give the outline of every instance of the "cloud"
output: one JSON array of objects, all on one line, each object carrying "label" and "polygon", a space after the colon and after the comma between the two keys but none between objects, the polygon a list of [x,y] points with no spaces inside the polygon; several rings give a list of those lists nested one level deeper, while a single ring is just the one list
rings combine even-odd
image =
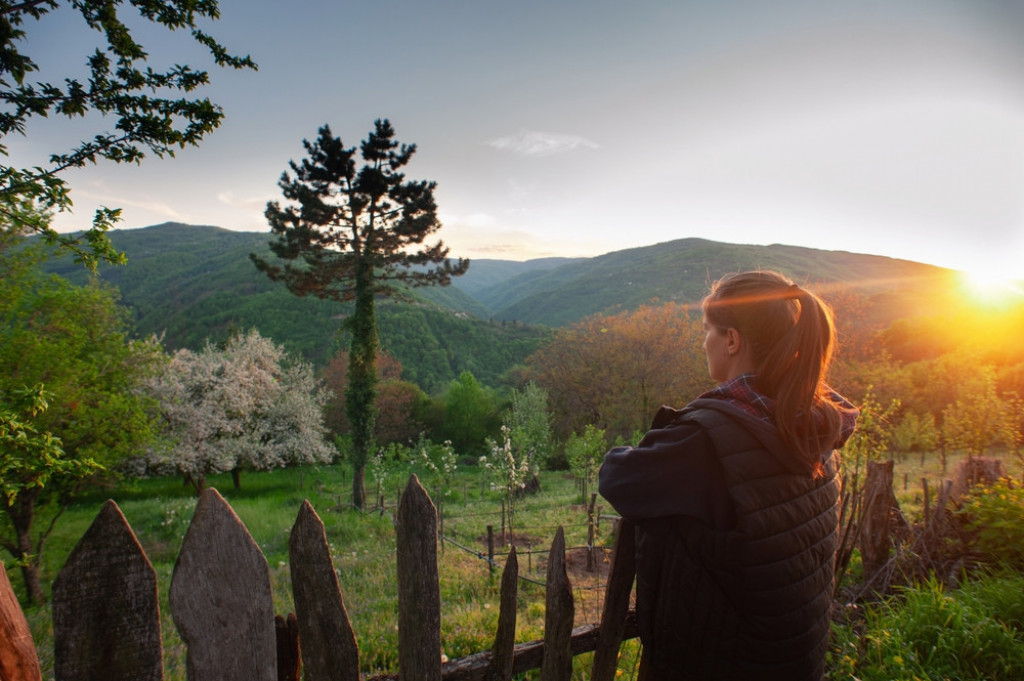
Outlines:
[{"label": "cloud", "polygon": [[438,216],[443,225],[455,225],[469,227],[473,228],[478,227],[487,227],[495,224],[495,220],[493,216],[485,213],[477,213],[466,215],[461,215],[442,213]]},{"label": "cloud", "polygon": [[598,144],[581,136],[542,132],[538,131],[523,130],[518,133],[490,141],[488,145],[500,151],[505,151],[531,157],[542,157],[569,152],[584,148],[595,149],[599,148]]},{"label": "cloud", "polygon": [[86,198],[97,204],[123,209],[127,208],[134,209],[161,216],[175,221],[184,219],[184,214],[163,201],[153,200],[147,197],[129,198],[123,195],[116,195],[100,191],[79,190],[75,191],[75,198]]},{"label": "cloud", "polygon": [[229,191],[218,192],[216,196],[218,202],[232,208],[262,216],[267,204],[268,198],[264,197],[236,197],[234,193]]}]

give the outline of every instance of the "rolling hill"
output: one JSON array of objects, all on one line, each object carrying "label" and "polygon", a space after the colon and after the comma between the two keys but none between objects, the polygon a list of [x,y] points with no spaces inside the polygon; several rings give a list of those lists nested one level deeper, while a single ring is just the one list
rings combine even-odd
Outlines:
[{"label": "rolling hill", "polygon": [[[934,305],[935,282],[949,274],[945,269],[883,257],[779,245],[765,246],[734,245],[689,238],[587,258],[548,258],[521,262],[485,259],[472,262],[469,271],[449,287],[416,289],[408,302],[383,302],[378,306],[381,344],[402,362],[406,377],[430,392],[442,388],[466,368],[487,385],[503,385],[508,370],[521,362],[557,327],[575,322],[593,314],[625,310],[654,301],[698,302],[711,281],[728,272],[750,269],[778,269],[801,283],[814,283],[818,290],[833,287],[856,290],[871,298],[873,314],[889,320],[915,313],[915,307]],[[112,231],[113,244],[128,254],[126,267],[101,266],[98,276],[119,289],[140,334],[162,334],[168,348],[199,347],[208,339],[219,341],[231,331],[251,327],[320,365],[338,349],[340,324],[347,314],[346,305],[309,298],[298,298],[257,271],[249,259],[249,253],[269,254],[269,234],[234,232],[215,227],[168,223],[145,228]],[[80,283],[89,275],[67,257],[50,261],[47,268]]]}]

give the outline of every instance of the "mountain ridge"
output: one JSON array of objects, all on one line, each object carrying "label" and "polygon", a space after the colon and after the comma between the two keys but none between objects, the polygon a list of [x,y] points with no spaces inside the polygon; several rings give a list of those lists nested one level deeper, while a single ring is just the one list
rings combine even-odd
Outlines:
[{"label": "mountain ridge", "polygon": [[[400,348],[404,371],[426,389],[437,389],[466,369],[491,386],[506,381],[508,372],[527,357],[555,329],[592,315],[613,313],[656,302],[699,303],[710,282],[729,272],[753,269],[775,269],[815,289],[855,290],[870,298],[872,313],[881,324],[934,304],[933,283],[950,272],[934,266],[878,256],[783,245],[760,246],[727,244],[691,237],[584,258],[544,258],[526,261],[472,260],[468,273],[448,286],[409,290],[407,302],[381,302],[378,308],[383,348]],[[253,252],[270,257],[270,232],[237,232],[213,226],[165,223],[142,228],[110,231],[111,242],[129,256],[126,266],[100,266],[99,278],[118,287],[140,334],[161,333],[169,349],[200,347],[207,339],[217,342],[236,329],[253,328],[320,365],[344,345],[341,327],[349,309],[343,304],[295,296],[257,271],[248,257]],[[65,257],[49,260],[47,269],[82,284],[89,276],[86,270]]]}]

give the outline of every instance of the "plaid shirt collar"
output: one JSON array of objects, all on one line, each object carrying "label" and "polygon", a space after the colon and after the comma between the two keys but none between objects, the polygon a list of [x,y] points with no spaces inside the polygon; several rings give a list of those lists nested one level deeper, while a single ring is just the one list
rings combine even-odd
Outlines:
[{"label": "plaid shirt collar", "polygon": [[722,383],[713,389],[701,394],[699,398],[718,399],[728,402],[757,418],[770,423],[774,423],[774,399],[760,394],[756,388],[756,374],[748,373],[736,377]]},{"label": "plaid shirt collar", "polygon": [[[734,378],[720,384],[715,388],[704,393],[700,397],[726,401],[759,419],[774,425],[775,400],[758,392],[756,386],[756,374],[748,373]],[[828,397],[840,410],[842,426],[837,441],[833,446],[837,448],[842,447],[854,431],[859,411],[855,406],[840,394],[829,388]]]}]

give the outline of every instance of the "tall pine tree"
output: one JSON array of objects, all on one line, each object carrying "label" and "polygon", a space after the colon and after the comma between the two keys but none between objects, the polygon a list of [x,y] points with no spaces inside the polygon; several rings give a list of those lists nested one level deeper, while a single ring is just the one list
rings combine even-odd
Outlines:
[{"label": "tall pine tree", "polygon": [[377,296],[394,297],[406,287],[450,284],[452,276],[464,274],[470,262],[461,258],[453,264],[442,241],[423,243],[440,228],[434,196],[435,182],[406,180],[401,170],[416,152],[416,146],[398,143],[389,120],[379,118],[358,151],[363,163],[357,170],[357,149],[348,147],[324,124],[314,142],[302,141],[309,156],[300,163],[292,161],[278,183],[288,204],[269,202],[265,214],[276,238],[269,246],[283,264],[272,263],[252,253],[255,266],[275,281],[283,281],[295,295],[354,302],[354,313],[345,322],[350,335],[348,386],[345,397],[353,448],[353,504],[360,509],[365,504],[364,472],[372,445],[376,383],[375,363],[378,347],[374,301]]}]

